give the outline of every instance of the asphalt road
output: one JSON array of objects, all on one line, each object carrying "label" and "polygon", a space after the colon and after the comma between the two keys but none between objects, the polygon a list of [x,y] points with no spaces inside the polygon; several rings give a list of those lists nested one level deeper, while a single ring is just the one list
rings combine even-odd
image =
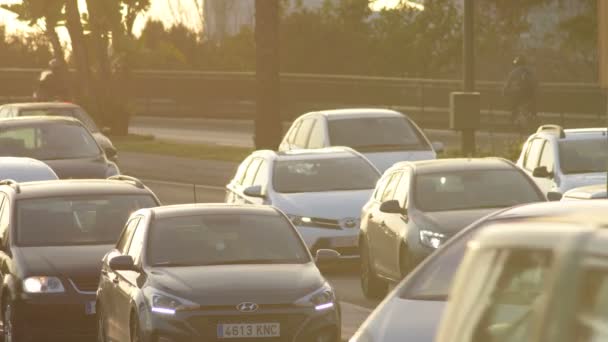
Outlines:
[{"label": "asphalt road", "polygon": [[[185,143],[199,143],[243,147],[253,147],[253,122],[249,120],[194,119],[188,118],[165,118],[140,116],[132,119],[129,131],[130,133],[152,135],[159,139]],[[483,151],[498,153],[505,151],[511,144],[523,140],[517,134],[505,133],[477,132],[476,138],[479,149]],[[458,149],[460,145],[460,133],[447,130],[430,130],[424,130],[430,140],[444,143],[448,149]],[[284,125],[284,132],[289,126]]]}]

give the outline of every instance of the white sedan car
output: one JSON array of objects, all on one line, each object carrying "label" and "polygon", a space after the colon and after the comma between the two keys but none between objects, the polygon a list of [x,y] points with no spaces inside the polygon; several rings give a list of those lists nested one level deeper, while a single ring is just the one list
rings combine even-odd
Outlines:
[{"label": "white sedan car", "polygon": [[291,219],[313,254],[318,250],[330,248],[338,251],[345,258],[358,258],[358,239],[360,223],[359,217],[362,207],[370,197],[380,174],[378,170],[362,155],[351,149],[342,147],[284,152],[258,151],[246,158],[239,168],[234,178],[227,186],[227,202],[239,204],[263,204],[272,205],[283,211]]},{"label": "white sedan car", "polygon": [[57,180],[58,176],[56,174],[48,165],[41,161],[29,158],[7,157],[0,157],[0,180],[13,180],[19,182],[39,181],[52,180]]}]

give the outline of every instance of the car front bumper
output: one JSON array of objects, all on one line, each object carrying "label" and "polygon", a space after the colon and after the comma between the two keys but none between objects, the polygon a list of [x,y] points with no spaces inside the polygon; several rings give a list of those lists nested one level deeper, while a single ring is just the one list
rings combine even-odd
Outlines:
[{"label": "car front bumper", "polygon": [[358,242],[359,234],[359,228],[341,229],[332,229],[304,226],[296,226],[303,239],[314,256],[318,249],[332,249],[338,251],[341,255],[341,259],[350,259],[359,258]]},{"label": "car front bumper", "polygon": [[[318,312],[311,308],[290,307],[262,308],[255,313],[245,314],[229,308],[194,311],[190,312],[179,312],[173,316],[158,315],[148,312],[144,317],[140,317],[141,325],[146,341],[163,342],[179,342],[202,341],[208,342],[221,341],[246,341],[255,342],[259,341],[276,342],[316,342],[321,334],[335,336],[330,342],[336,342],[340,340],[341,328],[340,310],[337,305],[333,308]],[[218,337],[218,324],[253,323],[280,323],[280,337],[250,338],[237,338],[223,339]]]},{"label": "car front bumper", "polygon": [[94,305],[96,298],[95,294],[52,294],[22,295],[13,303],[17,318],[26,336],[25,340],[56,341],[85,341],[90,340],[96,336],[97,323]]}]

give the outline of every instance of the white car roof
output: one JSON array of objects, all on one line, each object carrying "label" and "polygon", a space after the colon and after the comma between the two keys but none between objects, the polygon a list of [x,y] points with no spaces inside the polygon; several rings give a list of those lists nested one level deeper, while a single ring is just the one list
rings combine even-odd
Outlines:
[{"label": "white car roof", "polygon": [[0,157],[0,180],[11,179],[20,182],[34,181],[57,180],[58,178],[54,171],[49,166],[43,162],[32,158],[8,157]]},{"label": "white car roof", "polygon": [[352,119],[360,118],[379,117],[403,117],[405,114],[392,110],[385,109],[363,108],[349,108],[347,109],[324,110],[320,111],[306,114],[307,115],[312,115],[319,114],[325,116],[329,120]]},{"label": "white car roof", "polygon": [[577,188],[568,191],[564,194],[564,198],[568,199],[579,199],[583,200],[588,199],[603,199],[607,198],[607,188],[606,184],[597,184],[599,185],[594,185]]},{"label": "white car roof", "polygon": [[560,138],[559,135],[554,132],[543,132],[535,133],[533,136],[537,137],[552,138],[556,139],[560,141],[575,140],[582,140],[604,138],[608,140],[608,128],[579,128],[577,129],[564,129],[563,132],[565,136]]}]

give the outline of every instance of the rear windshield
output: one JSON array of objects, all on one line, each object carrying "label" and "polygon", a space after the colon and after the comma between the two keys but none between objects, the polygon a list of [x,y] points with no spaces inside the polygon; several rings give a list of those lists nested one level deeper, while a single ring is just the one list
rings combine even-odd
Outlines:
[{"label": "rear windshield", "polygon": [[82,110],[77,108],[38,108],[34,109],[21,109],[19,112],[19,116],[60,116],[71,117],[77,119],[82,122],[87,129],[94,133],[98,132],[99,130],[97,126],[93,120]]},{"label": "rear windshield", "polygon": [[154,266],[169,267],[240,264],[299,264],[311,262],[308,251],[288,220],[281,215],[229,214],[212,214],[210,215],[176,217],[155,220],[149,235],[147,254],[149,264]]},{"label": "rear windshield", "polygon": [[153,197],[149,195],[104,195],[106,196],[82,197],[55,197],[39,199],[22,199],[17,202],[16,244],[20,246],[61,246],[114,244],[118,239],[129,215],[133,212],[142,208],[154,207],[157,205]]},{"label": "rear windshield", "polygon": [[545,199],[532,182],[522,173],[516,170],[473,170],[471,171],[451,171],[443,173],[422,174],[417,176],[415,182],[415,197],[417,209],[428,212],[510,207],[516,205],[544,201]]},{"label": "rear windshield", "polygon": [[361,158],[355,157],[348,157],[344,158],[279,161],[276,164],[273,176],[273,183],[275,190],[280,193],[323,192],[373,189],[380,175],[370,164]]},{"label": "rear windshield", "polygon": [[96,142],[89,131],[79,124],[75,123],[46,123],[42,124],[22,125],[10,127],[0,127],[0,156],[27,157],[42,160],[71,159],[97,157],[101,155],[101,151]]},{"label": "rear windshield", "polygon": [[431,148],[417,128],[412,125],[406,117],[380,117],[376,118],[364,118],[342,119],[330,120],[328,124],[331,146],[346,146],[351,147],[361,152],[370,152],[416,150],[430,150]]},{"label": "rear windshield", "polygon": [[608,140],[606,136],[601,138],[593,139],[562,141],[559,142],[559,156],[561,169],[564,174],[591,173],[600,172],[606,172],[608,169]]}]

